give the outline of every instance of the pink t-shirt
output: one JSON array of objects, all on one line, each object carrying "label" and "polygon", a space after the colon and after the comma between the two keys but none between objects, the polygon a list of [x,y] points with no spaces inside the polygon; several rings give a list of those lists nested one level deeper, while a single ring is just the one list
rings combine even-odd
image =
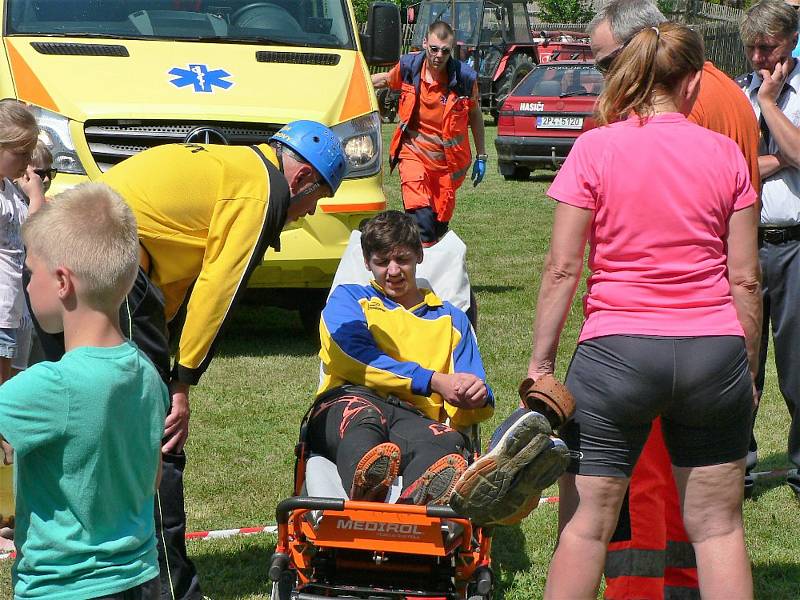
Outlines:
[{"label": "pink t-shirt", "polygon": [[732,140],[691,123],[680,113],[658,114],[641,126],[638,116],[581,134],[547,193],[557,201],[595,212],[590,234],[589,276],[584,304],[585,320],[579,341],[607,335],[622,334],[672,336],[743,335],[730,294],[727,276],[725,239],[731,213],[752,205],[756,199],[742,152]]}]

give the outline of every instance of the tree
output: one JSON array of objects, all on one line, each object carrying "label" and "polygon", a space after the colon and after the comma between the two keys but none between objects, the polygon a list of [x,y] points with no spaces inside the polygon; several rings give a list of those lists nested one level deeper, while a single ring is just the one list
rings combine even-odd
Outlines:
[{"label": "tree", "polygon": [[539,0],[539,17],[543,22],[556,23],[582,23],[590,21],[594,17],[594,12],[591,0]]}]

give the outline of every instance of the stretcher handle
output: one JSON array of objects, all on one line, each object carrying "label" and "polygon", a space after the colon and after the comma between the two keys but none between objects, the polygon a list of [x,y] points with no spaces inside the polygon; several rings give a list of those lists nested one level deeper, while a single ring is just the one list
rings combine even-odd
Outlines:
[{"label": "stretcher handle", "polygon": [[345,507],[345,500],[336,498],[310,497],[295,496],[285,499],[278,504],[276,510],[276,521],[279,526],[287,524],[289,515],[292,511],[297,509],[316,510],[335,510],[342,511]]}]

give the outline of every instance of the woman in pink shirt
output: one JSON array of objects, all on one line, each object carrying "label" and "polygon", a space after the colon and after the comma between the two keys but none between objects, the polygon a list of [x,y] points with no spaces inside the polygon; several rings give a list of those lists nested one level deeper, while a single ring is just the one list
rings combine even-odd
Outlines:
[{"label": "woman in pink shirt", "polygon": [[553,372],[559,338],[582,272],[585,247],[589,242],[589,276],[584,304],[585,323],[565,382],[576,398],[576,416],[560,433],[576,457],[560,481],[560,535],[548,577],[545,598],[596,598],[607,548],[631,474],[655,418],[660,415],[682,501],[685,524],[697,556],[699,584],[703,597],[752,597],[752,576],[745,546],[741,511],[742,485],[753,401],[752,376],[756,368],[761,319],[755,199],[743,154],[730,139],[690,123],[686,118],[696,97],[704,61],[702,38],[682,24],[666,24],[644,30],[619,51],[597,109],[601,127],[580,137],[548,192],[558,203],[537,306],[533,349],[528,375],[534,379]]}]

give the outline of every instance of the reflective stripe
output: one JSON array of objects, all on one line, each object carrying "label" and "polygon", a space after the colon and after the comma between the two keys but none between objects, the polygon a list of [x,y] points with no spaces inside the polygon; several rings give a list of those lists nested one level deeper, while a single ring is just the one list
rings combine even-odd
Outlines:
[{"label": "reflective stripe", "polygon": [[665,565],[665,552],[661,550],[632,549],[632,548],[608,552],[605,567],[605,576],[610,579],[627,576],[634,577],[652,577],[663,578]]},{"label": "reflective stripe", "polygon": [[407,129],[406,132],[410,139],[415,139],[413,138],[419,137],[428,142],[442,146],[445,146],[445,142],[437,135],[424,134],[416,130]]},{"label": "reflective stripe", "polygon": [[445,148],[455,147],[463,143],[465,139],[463,135],[458,135],[453,138],[445,139],[442,143]]},{"label": "reflective stripe", "polygon": [[674,586],[664,586],[664,600],[701,600],[699,589],[695,588],[680,587]]},{"label": "reflective stripe", "polygon": [[441,152],[424,148],[419,145],[414,140],[409,141],[409,145],[413,151],[419,154],[423,155],[428,158],[433,162],[446,163],[446,155],[442,150]]},{"label": "reflective stripe", "polygon": [[452,180],[456,181],[466,176],[467,173],[469,168],[469,164],[462,169],[458,171],[454,172],[450,175]]},{"label": "reflective stripe", "polygon": [[697,568],[694,551],[691,543],[687,542],[668,541],[666,551],[666,566],[669,568],[675,568],[688,569]]}]

